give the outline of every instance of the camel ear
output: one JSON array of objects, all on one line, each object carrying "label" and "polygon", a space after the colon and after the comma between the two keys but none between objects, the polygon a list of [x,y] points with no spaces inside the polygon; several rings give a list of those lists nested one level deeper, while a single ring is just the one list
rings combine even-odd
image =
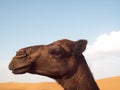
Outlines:
[{"label": "camel ear", "polygon": [[76,41],[75,45],[74,50],[73,50],[76,55],[79,55],[85,51],[87,43],[87,40],[81,39],[83,40],[80,40]]}]

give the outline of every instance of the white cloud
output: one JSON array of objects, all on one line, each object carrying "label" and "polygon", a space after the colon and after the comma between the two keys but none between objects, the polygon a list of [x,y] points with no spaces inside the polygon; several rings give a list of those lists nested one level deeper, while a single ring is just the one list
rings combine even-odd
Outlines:
[{"label": "white cloud", "polygon": [[107,54],[111,55],[118,56],[120,57],[119,55],[120,51],[120,31],[116,32],[114,32],[116,31],[112,32],[109,34],[108,35],[106,34],[101,35],[97,37],[97,40],[92,44],[94,45],[88,45],[87,52],[85,53],[91,55],[89,56],[93,58],[99,55],[100,57],[101,55],[106,56]]},{"label": "white cloud", "polygon": [[100,78],[107,77],[111,76],[120,75],[120,31],[114,31],[109,34],[103,34],[97,37],[96,41],[91,45],[88,45],[87,49],[85,53],[86,58],[90,66],[92,71],[94,74],[95,78]]}]

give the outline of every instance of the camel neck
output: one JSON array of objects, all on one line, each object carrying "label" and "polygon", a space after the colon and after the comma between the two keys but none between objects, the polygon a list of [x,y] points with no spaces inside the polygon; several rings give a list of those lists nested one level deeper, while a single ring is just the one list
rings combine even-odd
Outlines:
[{"label": "camel neck", "polygon": [[61,86],[65,89],[63,90],[99,90],[99,89],[93,77],[87,64],[84,58],[84,61],[81,62],[78,67],[77,72],[74,73],[70,78],[62,79],[57,80],[58,83],[62,85]]}]

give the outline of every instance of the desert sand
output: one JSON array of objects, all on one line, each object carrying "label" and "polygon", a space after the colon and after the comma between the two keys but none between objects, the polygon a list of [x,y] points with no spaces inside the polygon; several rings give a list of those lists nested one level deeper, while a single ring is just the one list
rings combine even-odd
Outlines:
[{"label": "desert sand", "polygon": [[[22,83],[11,82],[7,83],[0,83],[0,90],[63,90],[63,88],[61,86],[54,82],[50,82],[38,83]],[[98,85],[100,88],[100,90],[120,90],[120,76],[116,77],[114,77],[102,79],[96,81]]]},{"label": "desert sand", "polygon": [[118,76],[116,77],[107,78],[103,79],[97,80],[97,83],[100,88],[100,90],[120,90],[120,76]]}]

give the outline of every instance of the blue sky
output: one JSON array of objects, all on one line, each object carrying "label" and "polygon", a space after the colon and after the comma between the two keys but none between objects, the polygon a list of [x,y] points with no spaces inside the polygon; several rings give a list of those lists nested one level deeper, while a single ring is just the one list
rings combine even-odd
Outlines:
[{"label": "blue sky", "polygon": [[[120,1],[118,0],[0,0],[0,39],[1,43],[0,48],[0,63],[3,63],[2,68],[0,71],[1,72],[5,69],[7,74],[8,70],[7,72],[7,66],[11,59],[15,54],[16,51],[21,48],[28,46],[42,44],[47,44],[59,39],[65,38],[73,40],[77,40],[83,38],[87,39],[89,43],[89,45],[91,45],[95,42],[97,42],[97,37],[105,33],[109,36],[112,31],[116,31],[116,32],[120,30]],[[8,81],[3,79],[2,77],[1,81]],[[5,73],[3,73],[4,77]]]}]

